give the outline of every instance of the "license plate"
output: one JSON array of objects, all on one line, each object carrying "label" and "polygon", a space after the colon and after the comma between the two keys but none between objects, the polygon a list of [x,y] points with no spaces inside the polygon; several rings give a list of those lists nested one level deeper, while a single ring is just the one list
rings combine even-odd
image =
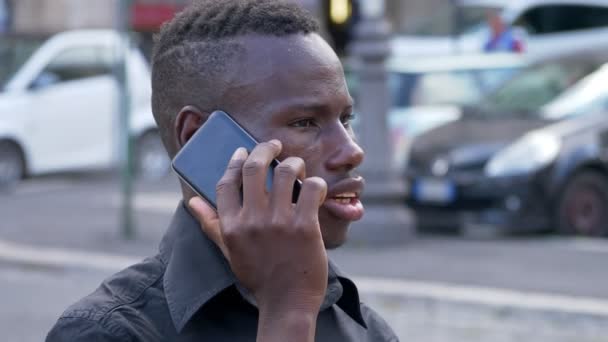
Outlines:
[{"label": "license plate", "polygon": [[450,180],[434,179],[421,179],[414,182],[412,192],[414,199],[420,202],[429,202],[441,204],[445,204],[453,202],[455,199],[456,193],[454,184]]}]

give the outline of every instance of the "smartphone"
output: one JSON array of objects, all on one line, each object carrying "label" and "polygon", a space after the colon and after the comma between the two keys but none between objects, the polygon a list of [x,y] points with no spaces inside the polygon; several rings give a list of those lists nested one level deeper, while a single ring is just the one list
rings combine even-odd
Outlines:
[{"label": "smartphone", "polygon": [[[172,167],[176,174],[200,196],[206,200],[217,211],[216,185],[224,174],[232,155],[239,147],[243,147],[250,153],[259,142],[241,126],[228,114],[222,111],[214,111],[207,120],[195,133],[176,155],[172,162]],[[275,159],[271,163],[266,179],[266,189],[270,193],[273,177],[273,170],[280,162]],[[296,203],[301,187],[301,180],[295,180],[291,202]]]}]

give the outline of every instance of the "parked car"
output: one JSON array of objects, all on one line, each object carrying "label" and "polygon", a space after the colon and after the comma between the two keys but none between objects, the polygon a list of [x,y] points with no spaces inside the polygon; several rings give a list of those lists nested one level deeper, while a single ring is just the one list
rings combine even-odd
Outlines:
[{"label": "parked car", "polygon": [[605,54],[584,54],[531,66],[506,83],[475,108],[465,109],[461,118],[424,133],[414,141],[406,174],[406,180],[409,185],[407,204],[415,210],[420,229],[438,228],[445,229],[497,229],[503,231],[526,231],[555,229],[560,232],[590,235],[603,235],[608,233],[608,107],[608,65],[602,63],[608,60]]},{"label": "parked car", "polygon": [[[117,164],[118,116],[118,84],[112,73],[116,65],[120,40],[118,34],[110,30],[88,30],[61,33],[49,39],[33,52],[29,58],[12,60],[22,63],[14,64],[0,72],[0,143],[0,186],[12,185],[25,176],[33,176],[54,172],[110,168]],[[126,55],[127,80],[130,92],[130,131],[135,142],[135,163],[139,175],[150,178],[159,177],[169,171],[169,161],[160,140],[150,107],[150,71],[146,60],[137,49],[131,47]]]},{"label": "parked car", "polygon": [[603,0],[456,0],[455,7],[445,6],[437,9],[434,15],[425,19],[413,28],[397,33],[391,43],[394,54],[398,56],[438,56],[458,53],[483,51],[483,47],[490,34],[490,30],[486,21],[486,11],[498,11],[505,24],[514,27],[516,32],[524,41],[525,51],[532,54],[550,54],[560,51],[590,47],[601,44],[608,32],[608,1]]},{"label": "parked car", "polygon": [[[455,56],[448,59],[439,57],[422,59],[390,58],[386,65],[388,72],[391,104],[387,123],[391,131],[393,150],[393,164],[398,169],[404,169],[410,145],[415,136],[442,124],[458,119],[461,114],[460,106],[476,104],[487,94],[494,90],[528,64],[528,60],[520,56],[511,54],[470,54]],[[358,83],[353,72],[356,67],[351,64],[347,68],[347,80],[352,94],[357,104],[358,90]],[[353,125],[357,130],[357,121]]]}]

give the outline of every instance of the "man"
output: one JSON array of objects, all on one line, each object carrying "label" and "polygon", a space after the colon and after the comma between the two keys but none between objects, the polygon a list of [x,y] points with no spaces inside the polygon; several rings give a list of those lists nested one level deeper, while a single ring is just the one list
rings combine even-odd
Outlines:
[{"label": "man", "polygon": [[517,34],[516,30],[505,24],[501,16],[500,12],[496,10],[486,12],[486,20],[490,28],[490,34],[488,39],[484,46],[484,51],[489,52],[514,52],[519,53],[524,52],[524,48],[521,36]]},{"label": "man", "polygon": [[[174,156],[215,109],[221,109],[229,113],[261,142],[250,154],[243,149],[236,150],[217,190],[218,213],[182,184],[184,204],[180,204],[157,255],[125,270],[105,281],[99,289],[67,310],[47,337],[47,341],[252,341],[378,341],[397,341],[395,335],[379,316],[360,303],[356,287],[329,262],[324,248],[335,248],[345,241],[349,223],[361,217],[364,211],[358,199],[364,183],[353,171],[363,160],[363,150],[354,142],[349,122],[352,116],[352,101],[348,93],[339,59],[317,33],[317,23],[296,5],[276,0],[209,0],[197,2],[161,29],[153,58],[153,110],[169,155]],[[267,167],[274,157],[282,161],[276,170],[272,190],[267,194],[264,186]],[[295,178],[304,180],[298,201],[294,206],[290,200]]]}]

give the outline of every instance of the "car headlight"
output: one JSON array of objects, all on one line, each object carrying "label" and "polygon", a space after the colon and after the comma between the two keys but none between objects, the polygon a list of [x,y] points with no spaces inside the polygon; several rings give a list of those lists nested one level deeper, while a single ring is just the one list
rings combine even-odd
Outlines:
[{"label": "car headlight", "polygon": [[490,177],[507,176],[528,173],[539,169],[549,164],[555,160],[559,153],[561,145],[560,139],[551,134],[538,132],[534,132],[525,135],[514,143],[497,153],[487,164],[485,168],[485,174]]}]

